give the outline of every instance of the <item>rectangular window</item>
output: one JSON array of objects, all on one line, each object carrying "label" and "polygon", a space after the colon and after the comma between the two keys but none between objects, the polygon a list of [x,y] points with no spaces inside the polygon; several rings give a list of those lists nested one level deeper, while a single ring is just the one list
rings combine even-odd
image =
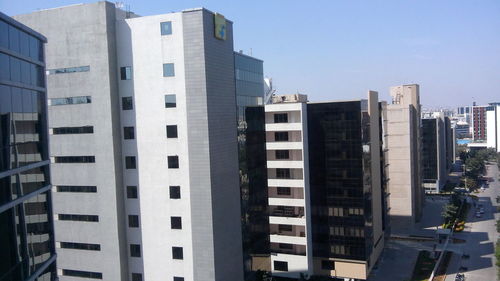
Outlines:
[{"label": "rectangular window", "polygon": [[162,22],[160,23],[161,31],[161,35],[171,35],[172,33],[172,25],[171,21],[166,21],[168,22]]},{"label": "rectangular window", "polygon": [[275,158],[278,159],[289,159],[289,150],[276,150],[275,153]]},{"label": "rectangular window", "polygon": [[134,127],[126,127],[122,128],[124,129],[124,138],[125,140],[134,139],[135,137],[134,131]]},{"label": "rectangular window", "polygon": [[81,96],[77,97],[59,98],[57,98],[49,99],[49,105],[54,106],[63,105],[82,104],[87,104],[91,103],[91,96]]},{"label": "rectangular window", "polygon": [[168,168],[172,169],[173,168],[179,168],[179,161],[178,156],[168,156]]},{"label": "rectangular window", "polygon": [[85,193],[96,193],[97,191],[97,187],[95,186],[56,186],[57,192],[66,192]]},{"label": "rectangular window", "polygon": [[181,247],[172,247],[172,255],[173,259],[177,259],[182,260],[183,258],[183,248]]},{"label": "rectangular window", "polygon": [[100,251],[101,248],[99,244],[80,243],[68,242],[60,242],[60,247],[70,249],[85,250]]},{"label": "rectangular window", "polygon": [[122,97],[122,110],[132,110],[133,108],[133,104],[132,97]]},{"label": "rectangular window", "polygon": [[165,63],[167,64],[163,64],[163,76],[166,77],[171,77],[175,76],[174,64],[172,63]]},{"label": "rectangular window", "polygon": [[141,273],[132,273],[132,281],[143,281],[143,278]]},{"label": "rectangular window", "polygon": [[288,132],[275,132],[275,141],[279,142],[280,141],[288,141],[289,139],[289,137]]},{"label": "rectangular window", "polygon": [[291,188],[289,187],[277,187],[277,194],[280,195],[291,195]]},{"label": "rectangular window", "polygon": [[280,249],[286,249],[291,250],[293,249],[293,245],[292,244],[284,243],[279,243],[278,245]]},{"label": "rectangular window", "polygon": [[125,67],[121,67],[120,70],[120,74],[121,80],[131,80],[132,72],[130,65]]},{"label": "rectangular window", "polygon": [[288,123],[288,114],[286,113],[281,113],[277,114],[274,114],[274,123]]},{"label": "rectangular window", "polygon": [[139,244],[130,244],[130,256],[133,257],[141,257],[141,248]]},{"label": "rectangular window", "polygon": [[130,228],[138,228],[139,226],[139,219],[138,215],[128,215],[128,224]]},{"label": "rectangular window", "polygon": [[59,157],[54,157],[55,164],[56,163],[95,163],[95,157],[93,156],[57,156]]},{"label": "rectangular window", "polygon": [[58,217],[59,220],[64,221],[73,221],[92,222],[97,222],[99,221],[99,217],[96,215],[89,215],[69,214],[59,214]]},{"label": "rectangular window", "polygon": [[125,159],[125,163],[126,169],[136,169],[136,157],[134,156],[126,156]]},{"label": "rectangular window", "polygon": [[283,261],[274,261],[274,269],[278,271],[288,271],[288,263]]},{"label": "rectangular window", "polygon": [[181,217],[171,217],[171,229],[182,229],[182,221]]},{"label": "rectangular window", "polygon": [[328,260],[322,260],[321,263],[321,268],[324,270],[335,270],[335,268],[334,261]]},{"label": "rectangular window", "polygon": [[102,279],[102,273],[96,272],[82,271],[66,269],[62,269],[62,275],[65,276],[77,277],[95,279]]},{"label": "rectangular window", "polygon": [[70,73],[81,72],[86,72],[90,71],[90,66],[81,66],[77,67],[62,68],[54,69],[49,69],[47,70],[49,75],[58,74]]},{"label": "rectangular window", "polygon": [[184,281],[184,277],[175,277],[174,276],[173,281]]},{"label": "rectangular window", "polygon": [[178,137],[177,130],[177,126],[175,125],[167,125],[166,128],[167,138],[176,138]]},{"label": "rectangular window", "polygon": [[276,177],[279,179],[290,179],[290,169],[286,168],[277,168],[276,171]]},{"label": "rectangular window", "polygon": [[138,198],[137,186],[127,186],[127,198],[130,199],[134,199]]},{"label": "rectangular window", "polygon": [[165,95],[165,108],[175,108],[176,106],[176,95],[170,94],[169,95]]},{"label": "rectangular window", "polygon": [[84,126],[80,127],[64,127],[52,128],[52,134],[56,135],[61,134],[91,134],[95,131],[93,131],[93,126]]},{"label": "rectangular window", "polygon": [[169,186],[170,199],[180,199],[181,197],[180,186]]},{"label": "rectangular window", "polygon": [[291,225],[289,225],[279,224],[278,227],[279,232],[291,232],[293,230],[293,226]]}]

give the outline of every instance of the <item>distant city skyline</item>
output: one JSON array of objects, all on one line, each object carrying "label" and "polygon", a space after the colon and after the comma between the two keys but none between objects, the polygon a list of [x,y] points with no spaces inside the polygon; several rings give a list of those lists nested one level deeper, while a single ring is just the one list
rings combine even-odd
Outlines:
[{"label": "distant city skyline", "polygon": [[[123,3],[132,11],[141,15],[153,15],[202,6],[212,11],[221,13],[234,23],[235,49],[264,60],[264,75],[272,77],[279,94],[303,93],[308,95],[311,101],[357,99],[364,97],[368,89],[380,92],[380,99],[390,101],[389,86],[417,83],[421,86],[421,102],[424,108],[453,107],[471,105],[475,101],[478,105],[498,101],[500,94],[500,51],[500,2],[491,0],[478,3],[466,1],[425,1],[413,2],[387,1],[380,3],[360,1],[315,1],[313,5],[297,1],[265,1],[237,2],[214,0],[200,1],[190,0],[165,2],[156,0],[145,2],[133,0]],[[75,0],[41,1],[28,0],[24,1],[1,1],[0,10],[10,16],[32,12],[38,10],[92,1]]]}]

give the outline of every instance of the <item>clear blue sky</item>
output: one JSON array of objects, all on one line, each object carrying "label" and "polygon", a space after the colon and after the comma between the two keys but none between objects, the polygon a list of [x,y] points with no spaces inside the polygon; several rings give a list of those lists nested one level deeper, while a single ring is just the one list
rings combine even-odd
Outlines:
[{"label": "clear blue sky", "polygon": [[[305,93],[313,101],[362,98],[368,89],[377,90],[383,99],[389,100],[388,89],[391,85],[419,83],[421,87],[421,101],[424,107],[468,105],[474,100],[481,104],[500,100],[500,0],[441,0],[383,0],[335,0],[296,1],[292,0],[254,0],[250,1],[210,0],[203,1],[187,0],[154,1],[150,0],[128,0],[131,10],[141,15],[152,15],[201,6],[223,14],[234,23],[235,50],[242,50],[264,60],[264,70],[266,75],[273,78],[279,93]],[[72,0],[0,0],[0,10],[9,15],[28,13],[35,10],[91,1]]]}]

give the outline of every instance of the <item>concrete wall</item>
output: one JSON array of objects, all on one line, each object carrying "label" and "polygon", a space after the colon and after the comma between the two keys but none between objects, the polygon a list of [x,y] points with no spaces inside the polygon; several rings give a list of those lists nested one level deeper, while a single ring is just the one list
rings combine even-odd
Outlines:
[{"label": "concrete wall", "polygon": [[[98,2],[93,4],[77,5],[41,11],[14,17],[19,21],[46,35],[48,42],[46,46],[46,57],[47,69],[83,66],[90,66],[90,72],[82,72],[47,75],[48,98],[91,96],[93,102],[88,104],[49,106],[49,128],[94,125],[94,133],[83,135],[50,135],[51,156],[95,156],[95,163],[75,164],[52,164],[51,174],[53,185],[97,185],[97,193],[63,193],[53,192],[53,205],[55,217],[59,214],[76,214],[99,215],[99,222],[87,222],[55,221],[56,242],[75,242],[101,244],[101,251],[86,251],[58,248],[58,269],[66,269],[101,272],[104,280],[128,280],[124,223],[122,174],[121,161],[120,132],[117,124],[119,104],[116,81],[114,20],[115,22],[115,6],[108,2]],[[61,276],[60,280],[73,280],[72,278]]]}]

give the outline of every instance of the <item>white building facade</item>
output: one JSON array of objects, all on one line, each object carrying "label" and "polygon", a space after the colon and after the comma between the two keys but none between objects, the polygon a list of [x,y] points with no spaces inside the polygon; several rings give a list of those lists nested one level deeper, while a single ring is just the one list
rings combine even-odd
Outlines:
[{"label": "white building facade", "polygon": [[498,152],[500,152],[500,106],[496,105],[497,106],[492,106],[491,110],[486,111],[487,136],[487,147],[495,149]]}]

